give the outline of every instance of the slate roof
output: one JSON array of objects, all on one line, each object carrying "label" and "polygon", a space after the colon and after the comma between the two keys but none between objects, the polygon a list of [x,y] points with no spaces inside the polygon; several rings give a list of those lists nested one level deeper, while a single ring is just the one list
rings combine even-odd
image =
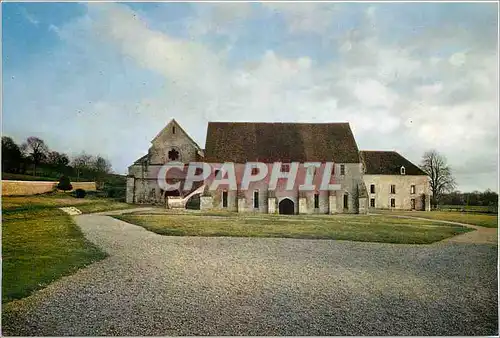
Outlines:
[{"label": "slate roof", "polygon": [[428,175],[414,164],[398,153],[394,151],[360,151],[360,157],[365,167],[365,174],[373,174],[396,175],[401,175],[400,170],[401,166],[405,166],[405,175]]},{"label": "slate roof", "polygon": [[351,129],[348,123],[259,123],[237,122],[209,122],[207,129],[207,134],[205,150],[205,161],[213,163],[229,162],[244,163],[248,161],[274,162],[279,161],[295,161],[299,162],[316,161],[332,161],[338,163],[359,163],[359,151]]}]

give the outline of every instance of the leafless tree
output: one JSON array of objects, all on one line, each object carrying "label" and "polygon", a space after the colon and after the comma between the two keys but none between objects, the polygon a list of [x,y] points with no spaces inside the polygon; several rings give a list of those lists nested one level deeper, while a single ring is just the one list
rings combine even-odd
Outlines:
[{"label": "leafless tree", "polygon": [[71,165],[76,169],[77,173],[77,181],[79,181],[79,179],[80,175],[83,170],[90,170],[92,166],[92,156],[83,152],[79,155],[75,156],[72,160]]},{"label": "leafless tree", "polygon": [[430,184],[432,195],[431,203],[436,207],[442,195],[442,194],[450,192],[454,190],[456,186],[456,183],[452,174],[452,170],[448,164],[446,158],[435,150],[431,150],[424,153],[422,160],[421,169],[429,175],[430,179]]},{"label": "leafless tree", "polygon": [[22,144],[21,148],[25,155],[30,157],[33,162],[33,176],[36,176],[36,171],[37,165],[41,163],[44,159],[49,149],[43,140],[39,138],[33,136],[28,138],[26,142]]}]

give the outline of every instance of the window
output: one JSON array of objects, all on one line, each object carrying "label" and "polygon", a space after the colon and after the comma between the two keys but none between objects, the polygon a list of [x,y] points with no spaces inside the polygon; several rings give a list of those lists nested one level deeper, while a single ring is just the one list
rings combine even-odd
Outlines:
[{"label": "window", "polygon": [[254,208],[259,208],[259,193],[258,191],[254,191]]},{"label": "window", "polygon": [[259,172],[259,168],[253,167],[251,171],[252,176],[253,175],[257,175]]},{"label": "window", "polygon": [[370,200],[370,207],[374,208],[375,206],[375,199],[373,198],[371,199]]},{"label": "window", "polygon": [[314,194],[314,208],[317,208],[315,209],[319,208],[319,194],[315,193],[317,194]]},{"label": "window", "polygon": [[390,192],[391,194],[395,194],[396,192],[396,185],[391,185]]},{"label": "window", "polygon": [[414,210],[415,210],[415,199],[411,199],[411,209]]},{"label": "window", "polygon": [[175,134],[176,132],[175,126],[173,126],[172,129],[172,133]]},{"label": "window", "polygon": [[175,161],[179,159],[179,155],[180,155],[179,151],[178,151],[175,149],[171,149],[168,153],[168,159],[172,161]]},{"label": "window", "polygon": [[340,174],[341,176],[345,175],[345,165],[341,164],[340,167]]},{"label": "window", "polygon": [[372,184],[370,186],[370,193],[373,194],[375,193],[375,186],[376,185]]},{"label": "window", "polygon": [[228,204],[228,193],[227,191],[223,191],[222,194],[222,206],[223,208],[227,208]]},{"label": "window", "polygon": [[290,170],[290,165],[288,164],[282,164],[281,167],[281,172],[289,172]]},{"label": "window", "polygon": [[415,185],[411,185],[410,193],[413,194],[415,194]]},{"label": "window", "polygon": [[333,165],[332,168],[331,176],[334,176],[335,174],[335,165]]},{"label": "window", "polygon": [[395,208],[395,199],[393,198],[391,198],[391,208]]},{"label": "window", "polygon": [[401,175],[405,175],[405,168],[403,165],[400,169],[400,171]]}]

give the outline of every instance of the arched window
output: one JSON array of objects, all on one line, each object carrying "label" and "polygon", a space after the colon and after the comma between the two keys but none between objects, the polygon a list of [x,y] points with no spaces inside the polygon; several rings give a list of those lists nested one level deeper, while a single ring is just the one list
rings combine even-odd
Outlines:
[{"label": "arched window", "polygon": [[406,173],[405,168],[406,167],[402,166],[401,165],[400,172],[401,175],[405,175]]}]

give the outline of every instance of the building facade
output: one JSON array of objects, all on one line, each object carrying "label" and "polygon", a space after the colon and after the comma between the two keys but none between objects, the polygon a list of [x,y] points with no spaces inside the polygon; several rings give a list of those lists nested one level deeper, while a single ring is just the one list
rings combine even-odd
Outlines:
[{"label": "building facade", "polygon": [[[172,120],[153,140],[147,155],[143,156],[130,166],[127,178],[127,203],[142,204],[159,204],[169,208],[185,206],[194,199],[199,199],[199,208],[203,210],[225,210],[237,212],[299,214],[365,213],[371,208],[390,208],[392,202],[397,209],[411,209],[412,202],[419,211],[427,205],[429,189],[426,176],[414,171],[415,166],[401,156],[406,162],[402,162],[409,170],[408,175],[387,174],[374,169],[372,158],[358,149],[354,136],[348,123],[248,123],[208,122],[205,150],[201,148],[176,121]],[[270,168],[277,162],[285,176],[292,163],[298,163],[298,176],[312,174],[315,178],[322,174],[323,167],[313,169],[304,165],[308,162],[334,162],[330,183],[338,186],[337,190],[326,190],[301,191],[298,186],[286,187],[287,179],[279,179],[275,188],[270,187],[268,178],[250,183],[248,189],[240,189],[242,169],[247,162],[263,162]],[[209,163],[212,169],[210,176],[187,191],[183,189],[184,180],[182,172],[168,183],[180,182],[181,190],[163,191],[158,183],[158,174],[163,165],[172,161],[184,163],[197,162]],[[216,175],[227,161],[235,164],[238,189],[232,189],[228,186],[220,185],[214,190],[209,189]],[[387,183],[397,187],[394,193],[386,189]],[[406,188],[415,189],[415,193],[409,194],[404,193]],[[369,194],[372,184],[374,193]]]},{"label": "building facade", "polygon": [[427,174],[415,165],[398,153],[393,151],[361,151],[360,156],[363,166],[363,179],[367,188],[368,198],[368,209],[374,209],[423,210],[430,211],[430,186]]}]

